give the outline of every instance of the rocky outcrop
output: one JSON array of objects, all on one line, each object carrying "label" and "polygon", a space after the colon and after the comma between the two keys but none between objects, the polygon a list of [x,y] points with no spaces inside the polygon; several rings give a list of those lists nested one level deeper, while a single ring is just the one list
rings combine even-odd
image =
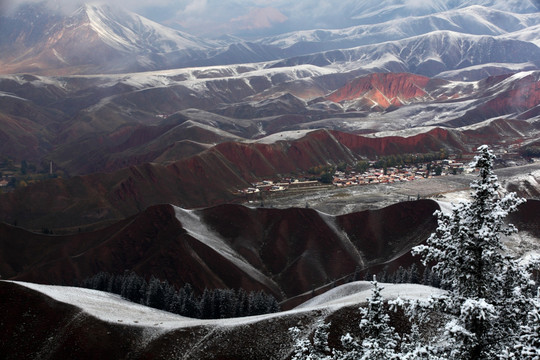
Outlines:
[{"label": "rocky outcrop", "polygon": [[404,73],[376,73],[357,78],[351,81],[343,87],[326,96],[326,99],[336,102],[345,102],[353,100],[356,102],[355,107],[370,109],[377,108],[382,109],[386,109],[392,106],[398,107],[408,103],[431,99],[426,89],[436,81],[424,76]]}]

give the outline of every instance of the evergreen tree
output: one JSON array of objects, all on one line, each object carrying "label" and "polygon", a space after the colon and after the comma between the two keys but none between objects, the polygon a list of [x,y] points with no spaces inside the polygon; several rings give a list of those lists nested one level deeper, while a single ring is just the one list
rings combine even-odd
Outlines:
[{"label": "evergreen tree", "polygon": [[239,317],[247,316],[249,312],[249,302],[248,295],[246,291],[242,289],[241,289],[237,291],[236,313],[236,316]]},{"label": "evergreen tree", "polygon": [[328,335],[330,324],[327,324],[322,321],[318,321],[313,336],[313,341],[311,342],[307,337],[303,337],[300,329],[296,327],[290,328],[289,330],[295,343],[291,360],[327,360],[336,359],[335,354],[332,354],[330,347],[328,345]]},{"label": "evergreen tree", "polygon": [[359,325],[360,329],[360,337],[358,340],[349,334],[342,336],[341,340],[344,351],[336,350],[337,359],[365,359],[382,360],[399,359],[398,346],[399,348],[400,338],[393,327],[390,324],[390,318],[385,308],[384,300],[381,294],[382,287],[377,283],[375,276],[372,282],[373,287],[371,296],[368,299],[368,307],[360,309],[362,318]]},{"label": "evergreen tree", "polygon": [[165,293],[164,288],[162,282],[158,279],[152,276],[147,289],[145,305],[158,309],[162,310],[166,308],[165,297]]},{"label": "evergreen tree", "polygon": [[195,318],[199,318],[203,316],[201,316],[201,310],[199,306],[199,302],[196,297],[192,286],[188,283],[182,288],[185,293],[185,295],[182,303],[182,307],[181,314],[184,316]]},{"label": "evergreen tree", "polygon": [[438,213],[438,228],[427,241],[427,245],[417,246],[412,253],[423,255],[423,265],[435,264],[430,270],[439,277],[442,287],[448,289],[448,294],[438,299],[435,308],[451,315],[451,320],[447,323],[444,342],[448,345],[444,350],[449,357],[455,359],[492,359],[501,356],[505,350],[512,346],[519,328],[519,317],[526,312],[526,298],[520,295],[527,291],[529,280],[525,271],[519,267],[516,261],[505,255],[500,237],[517,231],[513,225],[504,225],[504,219],[508,213],[515,210],[524,200],[511,193],[501,197],[501,189],[493,169],[494,156],[486,145],[478,148],[479,154],[475,159],[475,165],[479,170],[479,179],[472,183],[472,201],[468,203],[461,203],[454,207],[451,214]]},{"label": "evergreen tree", "polygon": [[520,358],[526,360],[536,360],[540,359],[540,297],[537,297],[531,300],[531,307],[528,313],[527,320],[525,324],[521,326],[519,342],[516,348],[515,358]]},{"label": "evergreen tree", "polygon": [[201,298],[200,303],[201,318],[206,319],[208,319],[215,318],[214,296],[214,292],[208,289],[205,289]]}]

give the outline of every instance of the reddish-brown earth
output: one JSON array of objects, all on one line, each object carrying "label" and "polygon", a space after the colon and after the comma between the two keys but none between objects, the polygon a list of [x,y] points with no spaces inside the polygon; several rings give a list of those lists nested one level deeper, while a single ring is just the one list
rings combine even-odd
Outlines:
[{"label": "reddish-brown earth", "polygon": [[390,155],[412,153],[423,153],[433,151],[439,151],[440,149],[449,147],[455,150],[465,150],[465,146],[459,134],[443,128],[436,128],[427,132],[408,137],[390,136],[378,138],[365,137],[341,132],[332,132],[333,136],[342,144],[357,154],[371,156]]},{"label": "reddish-brown earth", "polygon": [[264,290],[282,299],[292,297],[351,274],[358,268],[363,269],[395,259],[426,238],[436,225],[433,213],[438,207],[434,201],[423,200],[396,204],[380,210],[368,211],[336,217],[321,214],[311,209],[295,208],[283,210],[273,209],[252,209],[238,205],[223,205],[197,211],[202,226],[210,229],[241,258],[263,274],[262,280],[190,234],[197,229],[186,228],[176,217],[171,205],[153,206],[135,216],[97,231],[66,236],[36,234],[4,224],[0,224],[0,271],[4,279],[12,279],[43,283],[68,284],[91,276],[101,271],[121,273],[129,269],[147,277],[153,275],[180,286],[189,281],[199,292],[206,288],[243,288],[247,290]]},{"label": "reddish-brown earth", "polygon": [[[156,204],[169,203],[188,208],[204,207],[232,201],[236,198],[235,191],[248,187],[252,181],[302,173],[315,166],[341,162],[354,163],[358,157],[374,157],[384,155],[438,151],[443,148],[466,153],[472,147],[486,142],[486,137],[496,134],[496,140],[505,143],[517,134],[535,131],[534,126],[522,121],[497,120],[483,127],[461,133],[456,131],[439,128],[410,137],[393,137],[374,138],[326,130],[314,131],[302,138],[288,141],[279,141],[273,144],[224,142],[189,158],[177,161],[168,166],[151,163],[128,167],[109,173],[98,173],[65,179],[55,179],[41,182],[0,196],[0,220],[32,229],[47,229],[75,228],[105,221],[115,221],[131,216],[148,207]],[[125,144],[137,141],[138,133],[129,130],[128,134],[118,134]],[[130,164],[118,157],[116,165],[111,160],[105,161],[113,166]]]},{"label": "reddish-brown earth", "polygon": [[267,177],[302,172],[319,165],[344,161],[352,164],[357,154],[368,155],[381,155],[439,150],[448,137],[444,130],[435,130],[425,135],[407,138],[380,139],[368,138],[323,130],[319,130],[297,140],[272,144],[223,143],[190,158],[178,161],[167,167],[155,164],[145,164],[122,169],[111,173],[85,175],[67,179],[56,179],[42,182],[0,196],[0,219],[9,223],[16,223],[21,226],[40,230],[45,227],[52,229],[81,226],[104,221],[117,220],[133,215],[149,206],[162,203],[170,203],[188,208],[201,207],[227,202],[235,198],[234,191],[248,187],[249,182]]},{"label": "reddish-brown earth", "polygon": [[413,74],[403,73],[376,73],[357,78],[351,81],[344,86],[327,96],[326,99],[336,102],[340,102],[361,99],[366,108],[380,107],[381,109],[385,109],[391,106],[402,106],[406,102],[423,99],[428,96],[426,89],[434,81],[428,77]]}]

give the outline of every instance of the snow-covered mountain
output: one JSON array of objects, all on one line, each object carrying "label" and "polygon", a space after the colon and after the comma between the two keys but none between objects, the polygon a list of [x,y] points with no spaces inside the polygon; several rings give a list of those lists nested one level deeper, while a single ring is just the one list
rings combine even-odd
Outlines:
[{"label": "snow-covered mountain", "polygon": [[67,72],[104,72],[162,68],[170,66],[176,62],[189,60],[194,56],[203,56],[203,52],[216,46],[215,42],[197,38],[193,36],[161,25],[131,12],[107,5],[84,5],[74,12],[66,16],[53,12],[45,4],[36,4],[22,6],[19,11],[9,17],[3,17],[0,22],[0,27],[4,40],[0,43],[3,51],[0,62],[3,66],[3,72],[17,71],[32,71],[73,68]]},{"label": "snow-covered mountain", "polygon": [[295,56],[307,53],[343,48],[347,48],[398,40],[426,34],[437,31],[451,31],[464,34],[497,36],[519,31],[528,32],[528,28],[540,24],[540,16],[536,14],[520,14],[502,11],[491,8],[476,5],[470,7],[452,10],[429,15],[404,17],[380,23],[355,26],[343,29],[327,30],[323,29],[300,31],[285,34],[260,40],[261,44],[276,46],[283,49],[288,56]]},{"label": "snow-covered mountain", "polygon": [[366,68],[370,71],[407,71],[429,76],[467,66],[489,63],[521,63],[538,61],[538,27],[540,23],[539,11],[534,2],[468,1],[438,1],[421,4],[409,1],[387,0],[388,1],[345,2],[335,7],[354,19],[357,25],[341,29],[310,29],[257,40],[244,41],[238,38],[226,37],[221,40],[205,40],[158,24],[136,14],[106,5],[85,5],[67,16],[50,11],[44,4],[25,5],[15,14],[1,18],[0,27],[3,37],[0,41],[0,64],[2,73],[25,72],[66,74],[127,72],[185,67],[278,61],[278,66],[308,62],[322,67],[335,63],[346,64],[346,69]]},{"label": "snow-covered mountain", "polygon": [[351,17],[364,24],[370,24],[383,22],[395,19],[419,15],[428,15],[443,12],[450,10],[461,9],[471,6],[476,5],[484,6],[503,11],[519,13],[532,13],[540,11],[540,5],[537,1],[531,0],[448,0],[421,1],[409,0],[368,0],[360,2],[354,2],[354,7],[349,9]]},{"label": "snow-covered mountain", "polygon": [[339,67],[343,70],[363,69],[372,72],[408,72],[428,76],[436,76],[443,72],[475,66],[489,64],[525,63],[530,61],[539,69],[540,48],[533,43],[501,37],[482,35],[472,35],[459,33],[451,31],[435,31],[427,34],[404,39],[346,49],[335,50],[295,57],[276,62],[274,66],[279,67],[303,64],[311,64],[324,67]]}]

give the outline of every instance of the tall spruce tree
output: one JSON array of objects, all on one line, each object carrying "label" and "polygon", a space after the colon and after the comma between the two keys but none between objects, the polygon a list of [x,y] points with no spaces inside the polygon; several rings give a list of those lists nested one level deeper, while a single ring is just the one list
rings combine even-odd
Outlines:
[{"label": "tall spruce tree", "polygon": [[478,148],[479,153],[475,160],[475,166],[479,171],[479,178],[471,184],[472,194],[472,201],[455,205],[451,214],[438,213],[438,228],[427,241],[427,245],[419,246],[413,249],[413,253],[422,255],[424,265],[434,264],[432,271],[439,277],[443,287],[449,289],[448,293],[435,301],[435,309],[449,314],[450,319],[446,325],[443,353],[448,357],[454,359],[490,359],[499,358],[516,343],[522,317],[527,314],[527,301],[525,293],[530,285],[528,275],[513,259],[506,255],[501,242],[501,235],[506,235],[516,232],[514,225],[505,225],[504,218],[525,200],[512,193],[501,196],[502,190],[493,171],[494,154],[485,145]]}]

